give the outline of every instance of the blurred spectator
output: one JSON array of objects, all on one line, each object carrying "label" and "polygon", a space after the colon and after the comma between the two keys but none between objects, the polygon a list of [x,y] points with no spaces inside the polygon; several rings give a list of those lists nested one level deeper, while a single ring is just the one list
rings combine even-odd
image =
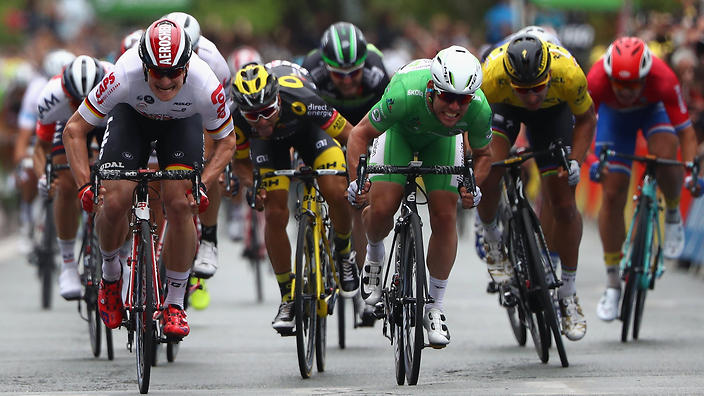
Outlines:
[{"label": "blurred spectator", "polygon": [[484,20],[486,28],[486,39],[489,44],[495,44],[513,32],[513,24],[516,16],[514,11],[507,0],[502,0],[489,9],[485,15]]}]

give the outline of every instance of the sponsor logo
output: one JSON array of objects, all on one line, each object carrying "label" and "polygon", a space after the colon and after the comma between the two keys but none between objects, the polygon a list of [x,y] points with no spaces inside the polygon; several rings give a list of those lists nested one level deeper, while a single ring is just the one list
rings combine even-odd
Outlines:
[{"label": "sponsor logo", "polygon": [[120,84],[110,87],[110,86],[115,83],[115,78],[114,71],[107,76],[103,78],[103,79],[97,87],[96,92],[96,97],[98,104],[102,104],[106,98],[103,96],[105,93],[106,96],[113,92]]},{"label": "sponsor logo", "polygon": [[121,154],[124,159],[129,160],[131,160],[135,157],[134,156],[132,153],[128,152],[124,152]]},{"label": "sponsor logo", "polygon": [[54,105],[58,104],[59,102],[58,98],[52,93],[51,98],[44,98],[44,105],[39,104],[38,106],[39,116],[40,119],[43,118],[44,113],[50,110],[53,106]]},{"label": "sponsor logo", "polygon": [[324,147],[327,146],[327,141],[325,140],[318,140],[315,145],[317,150]]},{"label": "sponsor logo", "polygon": [[327,104],[321,104],[323,105],[310,103],[307,107],[307,112],[312,116],[316,116],[329,117],[333,114],[332,113],[328,107]]},{"label": "sponsor logo", "polygon": [[175,102],[174,105],[179,106],[191,106],[192,104],[192,102]]},{"label": "sponsor logo", "polygon": [[265,188],[276,186],[280,185],[279,184],[279,179],[277,178],[271,178],[273,179],[263,180],[262,182],[262,186]]},{"label": "sponsor logo", "polygon": [[124,169],[125,167],[123,163],[121,162],[117,162],[114,161],[110,162],[106,162],[100,165],[100,170],[117,169]]},{"label": "sponsor logo", "polygon": [[374,108],[371,113],[371,117],[373,121],[377,122],[381,122],[382,118],[381,112],[378,108]]},{"label": "sponsor logo", "polygon": [[218,118],[225,118],[226,115],[225,96],[223,92],[223,88],[220,83],[217,88],[211,93],[211,102],[215,105],[219,105],[217,112]]},{"label": "sponsor logo", "polygon": [[184,152],[180,151],[175,151],[172,155],[173,158],[179,159],[184,157],[185,156]]},{"label": "sponsor logo", "polygon": [[305,104],[299,101],[296,101],[291,104],[291,108],[294,114],[301,116],[305,114],[306,112],[306,108]]},{"label": "sponsor logo", "polygon": [[158,58],[157,63],[168,66],[172,66],[172,45],[171,30],[171,26],[167,24],[163,24],[158,26],[158,36],[159,40],[158,45],[159,45],[158,52]]},{"label": "sponsor logo", "polygon": [[323,164],[321,167],[323,169],[332,169],[337,168],[337,162],[335,161],[332,162]]},{"label": "sponsor logo", "polygon": [[387,98],[386,100],[386,104],[389,111],[390,112],[392,111],[392,107],[395,102],[393,98]]},{"label": "sponsor logo", "polygon": [[155,101],[153,97],[149,95],[145,95],[144,97],[144,101],[149,104],[153,104]]},{"label": "sponsor logo", "polygon": [[407,90],[407,96],[423,96],[423,91],[416,89],[411,89]]},{"label": "sponsor logo", "polygon": [[268,161],[268,155],[258,155],[257,157],[256,155],[255,162],[258,164],[262,164]]}]

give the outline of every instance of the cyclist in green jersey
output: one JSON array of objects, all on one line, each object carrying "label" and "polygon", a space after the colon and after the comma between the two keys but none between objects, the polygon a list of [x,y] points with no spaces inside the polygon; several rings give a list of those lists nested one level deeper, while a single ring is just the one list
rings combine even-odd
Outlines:
[{"label": "cyclist in green jersey", "polygon": [[[360,154],[365,153],[368,142],[374,138],[369,164],[407,165],[416,153],[425,166],[440,165],[462,165],[465,151],[471,150],[475,159],[477,183],[481,182],[490,170],[491,109],[480,87],[482,80],[481,64],[468,50],[458,45],[441,50],[433,59],[421,59],[413,61],[399,70],[392,79],[384,95],[352,131],[348,143],[348,163],[350,178],[355,179]],[[425,175],[423,179],[428,194],[431,234],[428,246],[429,294],[434,300],[434,304],[427,304],[423,322],[431,345],[441,347],[449,344],[450,336],[443,308],[443,300],[448,278],[455,260],[457,247],[456,210],[460,177],[455,175]],[[357,195],[356,180],[351,182],[348,191],[350,202],[357,205],[369,202],[363,213],[363,220],[368,239],[366,260],[362,274],[362,295],[366,303],[372,305],[380,301],[383,275],[381,267],[385,256],[383,241],[393,227],[393,216],[400,204],[405,178],[401,175],[372,175],[373,184],[365,180],[363,191]],[[459,187],[463,207],[468,208],[477,205],[482,196],[479,189],[469,193],[464,187]]]}]

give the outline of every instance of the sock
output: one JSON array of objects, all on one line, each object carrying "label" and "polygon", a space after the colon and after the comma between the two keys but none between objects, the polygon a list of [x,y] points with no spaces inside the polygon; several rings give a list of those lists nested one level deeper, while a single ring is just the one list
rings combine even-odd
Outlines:
[{"label": "sock", "polygon": [[104,251],[101,247],[101,254],[103,258],[102,269],[102,277],[105,281],[110,282],[114,282],[120,279],[121,273],[121,267],[118,256],[119,248],[111,251]]},{"label": "sock", "polygon": [[75,247],[75,238],[68,240],[63,240],[57,237],[57,241],[62,258],[62,263],[61,267],[62,271],[70,268],[73,269],[77,268],[77,264],[74,251]]},{"label": "sock", "polygon": [[678,197],[672,200],[666,198],[666,206],[665,221],[669,223],[679,223],[681,220],[681,216],[679,208],[680,198]]},{"label": "sock", "polygon": [[368,239],[367,248],[367,260],[371,260],[376,262],[380,262],[384,260],[385,250],[384,243],[383,245],[383,239],[375,243]]},{"label": "sock", "polygon": [[497,215],[488,223],[483,223],[484,231],[484,237],[485,241],[494,243],[501,240],[501,233],[498,227]]},{"label": "sock", "polygon": [[286,272],[281,274],[276,274],[276,278],[279,285],[282,301],[283,302],[287,302],[292,300],[291,291],[292,286],[292,282],[295,276],[292,272]]},{"label": "sock", "polygon": [[446,288],[448,281],[447,279],[443,280],[438,279],[432,276],[429,276],[429,287],[428,294],[434,299],[434,303],[430,304],[426,304],[425,309],[426,314],[431,308],[435,308],[443,310],[443,304],[444,296]]},{"label": "sock", "polygon": [[119,258],[120,262],[123,266],[127,263],[127,259],[131,253],[132,244],[131,243],[131,239],[126,241],[125,242],[119,249]]},{"label": "sock", "polygon": [[183,272],[173,271],[166,268],[167,286],[167,291],[165,301],[165,305],[176,305],[181,308],[183,307],[184,297],[189,277],[190,271]]},{"label": "sock", "polygon": [[607,276],[607,287],[612,288],[620,288],[621,284],[619,273],[620,267],[620,262],[622,255],[620,251],[615,252],[604,252],[604,260],[606,268]]},{"label": "sock", "polygon": [[572,271],[566,270],[562,267],[561,276],[561,280],[563,284],[558,291],[558,298],[562,299],[576,294],[576,271]]},{"label": "sock", "polygon": [[201,240],[203,240],[211,242],[216,246],[217,246],[217,223],[211,226],[207,226],[203,225],[202,227]]},{"label": "sock", "polygon": [[30,202],[21,201],[20,204],[20,222],[22,225],[27,224],[27,228],[31,225],[32,221],[32,207]]},{"label": "sock", "polygon": [[351,250],[351,231],[345,234],[335,232],[334,243],[334,248],[338,256],[343,256],[349,254]]}]

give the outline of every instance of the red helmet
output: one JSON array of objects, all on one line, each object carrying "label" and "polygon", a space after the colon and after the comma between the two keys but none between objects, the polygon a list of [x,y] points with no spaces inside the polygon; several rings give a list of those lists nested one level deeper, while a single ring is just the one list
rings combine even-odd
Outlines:
[{"label": "red helmet", "polygon": [[251,63],[262,63],[262,58],[258,51],[254,48],[249,46],[242,46],[237,48],[232,52],[228,58],[228,63],[230,70],[233,75],[245,65]]},{"label": "red helmet", "polygon": [[140,43],[141,38],[144,33],[144,29],[139,29],[132,32],[128,35],[124,37],[121,43],[120,56],[124,54],[128,50],[136,45]]},{"label": "red helmet", "polygon": [[149,26],[140,39],[139,50],[139,55],[144,65],[148,68],[170,69],[177,68],[184,68],[190,59],[192,50],[189,38],[181,26],[175,22],[168,19],[161,19],[154,22]]},{"label": "red helmet", "polygon": [[604,68],[608,76],[614,80],[631,81],[641,79],[647,76],[652,66],[652,55],[647,45],[642,39],[635,37],[623,37],[617,39],[609,46],[603,59]]}]

